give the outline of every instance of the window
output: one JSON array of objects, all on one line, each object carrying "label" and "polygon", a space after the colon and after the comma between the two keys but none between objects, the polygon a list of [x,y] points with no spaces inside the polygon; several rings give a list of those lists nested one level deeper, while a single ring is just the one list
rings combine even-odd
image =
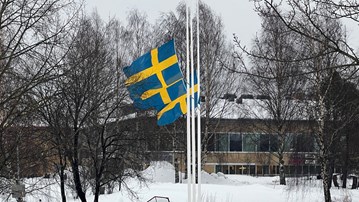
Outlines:
[{"label": "window", "polygon": [[279,174],[279,166],[275,165],[272,166],[271,174]]},{"label": "window", "polygon": [[249,173],[247,174],[254,175],[255,175],[255,165],[251,165],[247,167],[249,167]]},{"label": "window", "polygon": [[228,151],[228,143],[229,145],[228,139],[228,135],[226,134],[218,134],[216,135],[217,137],[217,151]]},{"label": "window", "polygon": [[223,165],[222,168],[222,172],[225,174],[229,174],[229,166],[227,165]]},{"label": "window", "polygon": [[245,166],[241,165],[237,165],[236,164],[235,169],[236,174],[243,174],[243,170],[247,169],[246,168]]},{"label": "window", "polygon": [[306,134],[300,134],[296,136],[297,140],[296,143],[297,143],[295,148],[300,152],[313,152],[315,147],[314,144],[315,140],[312,135]]},{"label": "window", "polygon": [[308,165],[304,165],[303,168],[303,174],[309,174],[309,166]]},{"label": "window", "polygon": [[[231,174],[242,175],[240,174],[247,175],[255,175],[256,167],[255,165],[234,165],[228,164],[230,165],[216,165],[215,168],[215,172],[221,172],[224,174]],[[267,165],[268,169],[270,168]],[[267,172],[266,170],[265,172]]]},{"label": "window", "polygon": [[214,134],[210,134],[209,137],[208,143],[207,146],[207,150],[210,151],[215,151],[215,136]]},{"label": "window", "polygon": [[242,135],[240,134],[231,134],[230,137],[230,151],[242,151]]},{"label": "window", "polygon": [[269,165],[263,165],[262,169],[263,167],[263,173],[264,175],[268,175],[269,173]]},{"label": "window", "polygon": [[235,166],[234,165],[230,165],[229,168],[229,174],[236,174],[235,171]]},{"label": "window", "polygon": [[229,174],[229,168],[228,167],[230,166],[226,165],[216,165],[216,173],[221,172],[224,174]]},{"label": "window", "polygon": [[222,166],[220,165],[216,165],[216,174],[218,172],[222,172]]},{"label": "window", "polygon": [[270,135],[270,151],[273,152],[277,152],[278,150],[278,135]]},{"label": "window", "polygon": [[253,134],[244,134],[243,137],[243,151],[256,151],[256,140],[257,135]]},{"label": "window", "polygon": [[286,139],[288,140],[287,143],[287,148],[290,148],[285,151],[296,152],[313,152],[315,149],[315,140],[313,136],[309,134],[289,134]]},{"label": "window", "polygon": [[209,151],[242,151],[242,135],[240,134],[231,134],[221,133],[219,134],[212,134],[210,138],[207,147]]},{"label": "window", "polygon": [[257,150],[263,152],[268,152],[269,150],[269,145],[270,141],[269,143],[270,138],[269,135],[260,135],[259,137],[258,146],[259,149]]},{"label": "window", "polygon": [[[229,152],[227,151],[236,152],[242,152],[240,151],[249,152],[277,152],[279,147],[279,138],[277,134],[256,134],[250,133],[244,134],[240,134],[230,133],[232,134],[224,133],[211,134],[207,147],[208,151],[212,151]],[[294,152],[296,147],[302,151],[312,151],[307,148],[308,144],[310,149],[314,143],[309,141],[307,136],[302,135],[288,134],[285,139],[285,145],[284,151],[288,152],[290,151]],[[304,145],[298,146],[299,143]],[[306,137],[306,139],[302,138]]]},{"label": "window", "polygon": [[284,151],[286,152],[290,152],[294,151],[293,144],[295,138],[294,134],[287,134],[286,136],[285,134],[284,143]]}]

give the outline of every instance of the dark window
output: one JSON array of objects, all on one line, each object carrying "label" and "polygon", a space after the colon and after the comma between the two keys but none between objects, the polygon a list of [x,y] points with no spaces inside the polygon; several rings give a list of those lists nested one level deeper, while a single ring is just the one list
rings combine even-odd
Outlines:
[{"label": "dark window", "polygon": [[295,134],[291,135],[291,150],[289,151],[298,152],[313,152],[314,150],[315,140],[312,135],[306,134]]},{"label": "dark window", "polygon": [[250,173],[248,174],[252,175],[255,175],[255,165],[250,165],[249,168]]},{"label": "dark window", "polygon": [[268,175],[269,173],[269,166],[267,165],[263,165],[263,173],[264,175]]},{"label": "dark window", "polygon": [[230,165],[229,168],[229,174],[235,174],[235,166],[234,165]]},{"label": "dark window", "polygon": [[222,172],[225,174],[229,174],[229,168],[228,167],[230,166],[226,165],[223,165],[222,168]]},{"label": "dark window", "polygon": [[305,165],[303,167],[303,174],[309,174],[309,166]]},{"label": "dark window", "polygon": [[241,167],[243,175],[244,174],[245,175],[250,174],[249,165],[246,165]]},{"label": "dark window", "polygon": [[220,165],[216,165],[216,174],[218,172],[222,172],[222,166]]},{"label": "dark window", "polygon": [[242,151],[242,136],[239,134],[231,134],[230,137],[230,151]]},{"label": "dark window", "polygon": [[272,166],[272,169],[271,174],[279,174],[279,166]]},{"label": "dark window", "polygon": [[309,171],[311,175],[316,175],[320,174],[321,170],[320,171],[320,166],[314,165],[310,165],[309,167],[310,171]]},{"label": "dark window", "polygon": [[210,151],[216,151],[214,150],[215,146],[215,140],[214,142],[215,137],[214,139],[215,135],[213,134],[209,134],[210,137],[209,138],[207,146],[207,150]]},{"label": "dark window", "polygon": [[273,152],[277,152],[278,150],[278,135],[270,135],[270,151]]},{"label": "dark window", "polygon": [[260,135],[259,138],[260,136],[259,141],[259,151],[264,152],[268,152],[269,150],[269,135]]},{"label": "dark window", "polygon": [[300,149],[301,152],[313,152],[314,150],[314,144],[315,140],[313,136],[308,134],[297,135],[297,144]]}]

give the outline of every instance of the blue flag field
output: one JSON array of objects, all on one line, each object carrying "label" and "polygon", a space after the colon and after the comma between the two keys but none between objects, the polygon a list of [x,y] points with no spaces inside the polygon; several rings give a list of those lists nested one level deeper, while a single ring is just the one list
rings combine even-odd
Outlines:
[{"label": "blue flag field", "polygon": [[[154,49],[135,60],[131,65],[124,68],[123,70],[127,78],[126,83],[130,96],[134,103],[135,107],[144,110],[153,108],[157,110],[157,123],[161,126],[169,124],[173,122],[183,115],[187,113],[186,92],[186,87],[184,82],[182,73],[179,66],[175,50],[174,40],[172,40],[159,47]],[[198,87],[195,83],[194,89],[195,95],[198,90]],[[194,97],[197,98],[196,94]]]}]

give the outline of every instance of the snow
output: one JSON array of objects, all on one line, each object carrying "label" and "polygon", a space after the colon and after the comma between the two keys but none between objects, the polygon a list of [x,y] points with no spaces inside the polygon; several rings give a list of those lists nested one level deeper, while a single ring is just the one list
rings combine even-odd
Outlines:
[{"label": "snow", "polygon": [[[268,111],[268,107],[266,103],[269,100],[261,99],[257,99],[255,95],[253,99],[241,99],[241,103],[237,103],[236,101],[229,101],[225,99],[219,99],[215,106],[213,108],[210,115],[214,118],[237,119],[273,119],[273,115]],[[299,100],[294,99],[290,100],[286,100],[285,102],[290,102],[291,106],[297,110],[287,119],[296,120],[307,120],[310,115],[310,111],[308,107],[315,107],[315,102],[308,100]],[[283,103],[283,107],[287,105],[286,103]]]},{"label": "snow", "polygon": [[[235,202],[239,201],[254,202],[268,201],[285,202],[319,202],[323,201],[322,182],[314,177],[312,178],[308,177],[297,179],[287,179],[287,186],[279,185],[279,177],[256,177],[241,175],[225,175],[222,173],[211,173],[202,172],[202,182],[201,189],[203,202]],[[137,197],[133,197],[126,191],[117,192],[110,194],[100,195],[100,202],[125,202],[142,201],[146,202],[154,196],[159,196],[168,197],[171,202],[183,202],[187,201],[187,183],[180,184],[174,182],[174,176],[175,172],[173,166],[166,162],[153,162],[147,169],[143,171],[143,175],[149,180],[145,186],[136,179],[127,179],[126,184],[137,192]],[[42,202],[53,202],[61,201],[59,186],[53,178],[48,179],[40,178],[27,179],[26,186],[28,190],[31,183],[35,187],[41,187],[42,189],[38,191],[34,191],[26,196],[25,202],[37,202],[41,199]],[[331,188],[332,198],[334,202],[345,201],[359,201],[359,190],[343,189]],[[80,200],[73,199],[71,190],[67,190],[68,201],[73,202],[79,202]],[[88,190],[88,201],[93,201],[93,197]],[[0,200],[5,201],[6,195],[1,195]],[[8,201],[16,201],[10,197]],[[351,182],[349,179],[349,187],[351,187]]]}]

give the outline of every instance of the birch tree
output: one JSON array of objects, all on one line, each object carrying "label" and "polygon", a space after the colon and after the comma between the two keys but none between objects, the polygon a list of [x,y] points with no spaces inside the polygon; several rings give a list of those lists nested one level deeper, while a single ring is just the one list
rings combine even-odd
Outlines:
[{"label": "birch tree", "polygon": [[32,91],[37,86],[42,85],[46,82],[57,77],[56,70],[63,62],[64,53],[62,41],[71,27],[74,16],[76,16],[78,7],[73,0],[4,0],[0,2],[0,173],[7,167],[10,159],[15,159],[15,151],[17,146],[21,146],[20,137],[14,142],[9,140],[7,134],[9,129],[17,125],[32,125],[38,119],[34,120],[33,112],[39,107],[39,103],[33,102]]},{"label": "birch tree", "polygon": [[[242,73],[246,75],[246,85],[249,85],[248,89],[251,94],[263,96],[264,99],[259,98],[255,104],[266,112],[259,113],[252,109],[250,109],[254,117],[265,120],[270,118],[270,121],[265,121],[263,127],[257,126],[258,130],[270,135],[274,135],[278,141],[278,148],[273,148],[273,153],[278,159],[279,172],[280,176],[280,184],[285,186],[284,156],[284,152],[289,150],[285,147],[289,142],[288,136],[292,129],[289,122],[302,118],[299,108],[304,107],[303,103],[304,93],[302,90],[305,86],[306,80],[301,76],[300,62],[298,62],[298,50],[299,38],[285,26],[271,9],[267,7],[260,10],[260,15],[262,19],[262,26],[260,35],[254,40],[252,49],[249,51],[241,45],[239,39],[235,37],[235,42],[245,56],[249,56],[250,63],[248,68],[243,65]],[[236,51],[236,57],[241,60],[240,52]]]},{"label": "birch tree", "polygon": [[302,1],[287,1],[288,9],[284,12],[280,12],[280,7],[273,1],[263,1],[264,4],[259,5],[259,9],[266,7],[272,8],[275,14],[288,29],[290,31],[297,34],[301,39],[301,55],[299,61],[301,61],[301,68],[308,82],[306,89],[311,96],[313,103],[308,106],[310,117],[308,117],[316,123],[315,134],[319,150],[319,158],[321,166],[321,173],[323,180],[324,199],[327,202],[331,201],[330,190],[331,179],[329,165],[331,153],[330,149],[334,143],[336,133],[325,130],[330,118],[330,111],[325,108],[325,101],[328,95],[330,85],[323,86],[325,78],[331,78],[335,69],[340,72],[352,72],[348,74],[353,76],[353,68],[357,63],[357,58],[347,42],[341,25],[337,17],[332,18],[332,14],[330,9],[332,2],[325,4],[324,1],[310,1],[304,0]]}]

